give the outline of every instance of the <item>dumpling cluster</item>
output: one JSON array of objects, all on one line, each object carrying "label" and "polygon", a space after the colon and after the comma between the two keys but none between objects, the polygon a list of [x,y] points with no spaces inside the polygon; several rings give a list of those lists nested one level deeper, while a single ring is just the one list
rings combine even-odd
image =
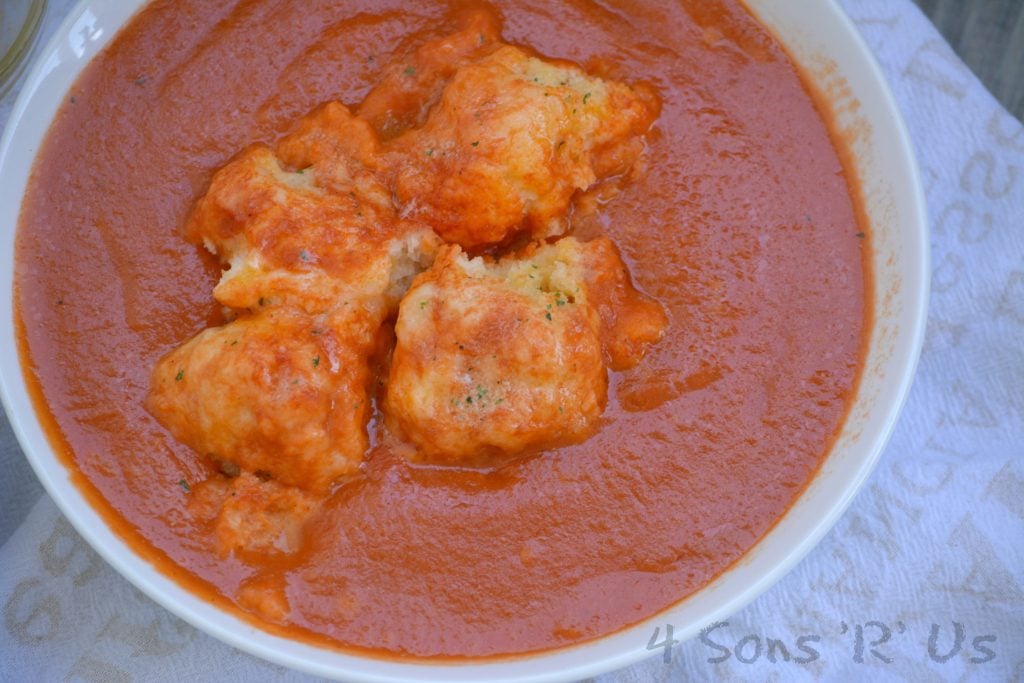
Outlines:
[{"label": "dumpling cluster", "polygon": [[292,171],[268,148],[254,147],[220,170],[191,216],[186,230],[229,265],[213,293],[217,301],[238,315],[232,322],[203,332],[162,359],[155,370],[147,406],[177,438],[222,463],[223,470],[259,472],[277,481],[324,493],[333,481],[357,470],[369,445],[365,426],[369,416],[370,357],[380,325],[393,314],[413,275],[431,263],[440,241],[428,226],[399,219],[385,188],[373,176],[341,170],[358,162],[340,156],[324,174],[331,181],[319,184],[317,166]]},{"label": "dumpling cluster", "polygon": [[[305,514],[340,479],[357,471],[370,446],[367,428],[373,397],[379,399],[391,435],[415,446],[416,459],[433,463],[488,466],[497,458],[585,438],[594,428],[607,400],[607,369],[631,368],[660,337],[667,321],[660,307],[636,291],[613,244],[604,238],[585,243],[565,236],[573,197],[603,179],[628,175],[643,152],[643,136],[659,112],[651,92],[587,74],[573,64],[546,60],[502,41],[495,16],[476,10],[459,17],[460,30],[398,56],[355,113],[336,101],[313,111],[273,148],[254,145],[218,171],[188,220],[187,234],[219,257],[227,268],[212,294],[234,318],[223,326],[204,331],[163,358],[154,370],[147,408],[180,440],[213,459],[235,484],[218,483],[204,499],[219,512],[218,531],[224,551],[291,548],[296,520],[281,510]],[[383,397],[372,396],[371,358],[396,315],[394,346]]]}]

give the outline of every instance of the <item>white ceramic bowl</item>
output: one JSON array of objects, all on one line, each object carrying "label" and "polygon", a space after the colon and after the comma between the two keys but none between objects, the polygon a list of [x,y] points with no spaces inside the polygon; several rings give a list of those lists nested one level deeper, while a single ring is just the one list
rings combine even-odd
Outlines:
[{"label": "white ceramic bowl", "polygon": [[[894,425],[911,384],[923,336],[928,294],[928,244],[924,205],[911,145],[898,111],[873,58],[847,18],[832,0],[747,0],[752,10],[776,33],[838,115],[839,130],[851,144],[872,230],[875,321],[859,396],[837,442],[812,484],[775,528],[733,568],[698,593],[656,617],[657,624],[673,623],[677,639],[692,638],[703,626],[734,613],[781,578],[836,522],[873,468]],[[144,2],[140,0],[84,0],[76,6],[32,68],[0,144],[0,317],[8,323],[0,326],[0,388],[7,413],[23,449],[47,491],[82,536],[121,574],[171,612],[231,645],[277,663],[319,675],[361,681],[576,680],[629,665],[653,654],[646,648],[655,619],[581,646],[510,660],[450,666],[377,660],[345,655],[272,636],[206,604],[154,570],[146,560],[134,554],[103,522],[76,488],[54,454],[33,410],[21,369],[12,324],[13,243],[20,206],[31,164],[60,102],[82,69]]]}]

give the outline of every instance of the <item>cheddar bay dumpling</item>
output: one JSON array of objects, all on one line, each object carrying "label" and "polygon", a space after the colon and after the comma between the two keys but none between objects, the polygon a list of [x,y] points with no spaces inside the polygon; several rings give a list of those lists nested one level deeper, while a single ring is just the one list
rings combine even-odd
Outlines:
[{"label": "cheddar bay dumpling", "polygon": [[197,518],[213,526],[218,554],[224,556],[235,553],[256,553],[263,556],[284,555],[295,551],[301,546],[303,525],[317,509],[318,496],[300,488],[284,485],[262,476],[243,471],[233,477],[214,477],[191,487],[188,508]]},{"label": "cheddar bay dumpling", "polygon": [[[392,208],[390,193],[355,162],[345,164],[343,156],[295,171],[286,169],[270,149],[254,146],[216,173],[207,193],[199,202],[187,225],[188,234],[219,256],[229,267],[213,292],[220,304],[236,309],[252,309],[279,304],[298,306],[311,313],[321,313],[341,304],[393,307],[413,276],[432,261],[438,240],[429,228],[399,219]],[[340,182],[340,168],[353,166],[348,184]],[[329,187],[321,186],[321,175],[332,173]]]},{"label": "cheddar bay dumpling", "polygon": [[400,50],[385,68],[380,78],[357,109],[358,118],[368,122],[383,140],[390,140],[408,130],[422,125],[448,83],[459,68],[472,63],[493,52],[502,45],[500,20],[490,7],[468,5],[454,10],[452,30],[413,48]]},{"label": "cheddar bay dumpling", "polygon": [[298,121],[290,133],[278,142],[275,152],[282,165],[299,172],[311,170],[315,173],[315,185],[333,194],[349,196],[360,194],[378,206],[390,210],[392,196],[376,174],[380,151],[380,142],[376,133],[367,121],[353,115],[343,103],[332,101],[319,106]]},{"label": "cheddar bay dumpling", "polygon": [[432,268],[417,278],[402,303],[396,327],[397,344],[393,356],[384,410],[390,427],[414,444],[423,460],[453,464],[486,464],[494,455],[513,454],[586,437],[604,408],[607,391],[597,312],[588,302],[583,269],[583,247],[570,237],[552,246],[532,247],[524,254],[495,261],[482,258],[469,259],[458,246],[444,247]]},{"label": "cheddar bay dumpling", "polygon": [[409,130],[382,147],[398,201],[405,216],[428,223],[445,240],[469,248],[501,244],[523,231],[537,239],[563,234],[568,226],[566,217],[573,195],[592,186],[597,180],[629,172],[643,150],[642,137],[658,113],[657,99],[648,91],[592,76],[567,63],[540,59],[519,48],[506,44],[455,71],[421,127]]},{"label": "cheddar bay dumpling", "polygon": [[322,493],[338,478],[356,471],[369,445],[366,427],[369,411],[367,388],[370,380],[368,363],[379,319],[361,312],[345,310],[317,317],[293,307],[275,307],[254,315],[248,315],[223,326],[205,330],[163,358],[154,370],[147,407],[177,439],[219,462],[223,471],[257,473],[280,483]]}]

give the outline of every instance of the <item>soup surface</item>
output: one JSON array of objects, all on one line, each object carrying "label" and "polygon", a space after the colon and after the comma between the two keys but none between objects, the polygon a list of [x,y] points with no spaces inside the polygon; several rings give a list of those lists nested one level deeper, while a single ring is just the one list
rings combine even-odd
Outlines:
[{"label": "soup surface", "polygon": [[[575,215],[572,235],[613,239],[640,290],[659,302],[669,317],[665,335],[635,369],[611,374],[606,407],[598,430],[583,442],[525,456],[492,471],[413,464],[376,441],[360,475],[335,487],[291,554],[217,553],[211,522],[187,505],[195,485],[219,475],[209,459],[176,441],[144,408],[152,369],[165,354],[207,326],[223,322],[223,312],[210,295],[222,272],[217,260],[183,238],[184,221],[216,170],[253,141],[274,145],[305,112],[330,99],[358,105],[398,48],[437,36],[451,8],[446,3],[361,0],[347,2],[155,0],[89,66],[69,94],[38,157],[18,233],[16,303],[23,358],[41,416],[81,487],[128,542],[167,574],[220,606],[252,617],[273,632],[387,656],[470,657],[538,651],[611,633],[669,606],[703,586],[749,550],[783,514],[811,479],[841,424],[857,380],[867,323],[864,233],[856,218],[854,193],[824,119],[785,52],[734,0],[617,0],[599,5],[572,0],[497,2],[506,41],[655,89],[661,113],[648,136],[642,172],[611,201]],[[250,598],[271,589],[284,597],[287,607],[273,618]]]}]

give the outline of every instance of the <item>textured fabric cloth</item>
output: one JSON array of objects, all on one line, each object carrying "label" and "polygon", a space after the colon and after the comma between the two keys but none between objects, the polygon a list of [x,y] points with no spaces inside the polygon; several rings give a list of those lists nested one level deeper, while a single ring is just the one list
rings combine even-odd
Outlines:
[{"label": "textured fabric cloth", "polygon": [[[662,680],[866,680],[881,681],[1024,680],[1024,128],[995,102],[909,0],[843,0],[843,4],[879,60],[908,123],[918,155],[931,218],[933,241],[933,291],[926,344],[914,389],[891,442],[873,476],[837,526],[787,577],[741,612],[669,652],[654,650],[649,661],[599,678],[603,683]],[[80,539],[37,484],[6,424],[0,417],[0,605],[0,681],[301,681],[314,679],[267,664],[224,645],[171,616],[120,578]],[[50,33],[70,7],[70,0],[51,0],[47,28]],[[0,105],[0,122],[7,120],[12,97]]]}]

